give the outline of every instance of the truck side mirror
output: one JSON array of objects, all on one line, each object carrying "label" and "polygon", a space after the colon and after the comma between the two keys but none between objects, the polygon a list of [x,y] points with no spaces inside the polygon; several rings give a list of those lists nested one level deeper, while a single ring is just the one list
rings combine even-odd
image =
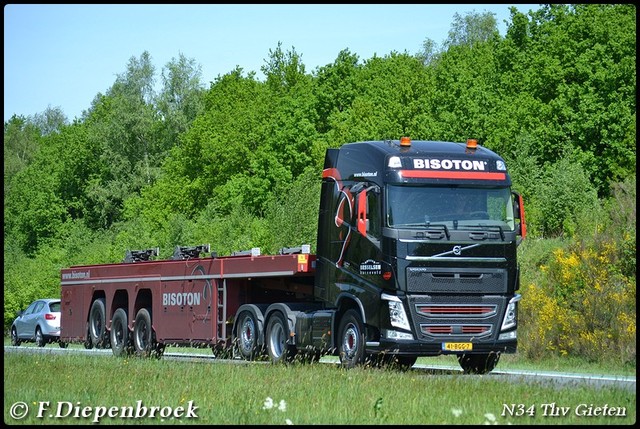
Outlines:
[{"label": "truck side mirror", "polygon": [[367,234],[368,219],[367,218],[367,190],[363,190],[358,194],[357,224],[357,228],[358,232],[364,236],[368,235]]},{"label": "truck side mirror", "polygon": [[516,221],[516,229],[517,233],[521,238],[522,241],[526,236],[526,227],[524,206],[523,199],[520,193],[512,191],[514,216]]}]

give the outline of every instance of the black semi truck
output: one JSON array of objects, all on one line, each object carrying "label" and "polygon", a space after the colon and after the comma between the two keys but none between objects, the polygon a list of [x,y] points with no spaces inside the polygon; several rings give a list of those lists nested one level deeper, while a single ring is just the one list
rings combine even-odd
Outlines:
[{"label": "black semi truck", "polygon": [[504,159],[471,139],[464,143],[411,140],[405,137],[399,140],[350,143],[327,151],[322,177],[316,254],[310,254],[310,246],[281,249],[278,255],[260,255],[259,248],[222,257],[209,252],[208,246],[177,247],[171,259],[151,260],[160,250],[129,251],[123,263],[72,267],[61,271],[62,299],[61,341],[83,341],[87,347],[111,347],[116,355],[162,353],[166,344],[207,344],[216,350],[232,349],[236,356],[249,360],[267,356],[274,362],[287,361],[298,355],[317,357],[323,354],[337,355],[343,366],[351,367],[369,362],[412,366],[418,357],[455,354],[465,373],[485,373],[494,369],[502,353],[516,353],[519,274],[516,249],[526,234],[522,197],[512,190]]}]

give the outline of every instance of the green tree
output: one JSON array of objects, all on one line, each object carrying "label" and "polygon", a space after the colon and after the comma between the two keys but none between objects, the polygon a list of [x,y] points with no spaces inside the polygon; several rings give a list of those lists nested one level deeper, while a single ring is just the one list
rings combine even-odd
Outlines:
[{"label": "green tree", "polygon": [[455,13],[453,18],[454,20],[448,33],[448,37],[444,42],[445,49],[461,45],[473,46],[479,43],[487,42],[497,37],[498,33],[497,22],[495,18],[495,14],[488,12],[480,13],[473,11],[462,15]]},{"label": "green tree", "polygon": [[195,119],[204,109],[204,90],[201,81],[201,66],[197,64],[194,59],[188,59],[181,53],[177,59],[173,58],[170,62],[166,64],[161,73],[162,88],[156,99],[156,103],[161,119],[158,124],[161,130],[159,138],[165,140],[161,147],[168,148],[179,143],[178,139],[181,134],[185,133]]},{"label": "green tree", "polygon": [[591,183],[581,164],[579,155],[571,155],[560,160],[556,163],[550,164],[541,179],[540,185],[535,191],[534,197],[537,210],[531,213],[530,219],[538,226],[540,235],[545,236],[554,236],[563,235],[571,237],[575,234],[577,228],[584,228],[585,224],[580,224],[579,220],[584,212],[598,212],[598,201],[596,189]]},{"label": "green tree", "polygon": [[42,135],[45,136],[55,132],[59,132],[62,126],[68,123],[66,116],[60,107],[53,108],[49,106],[44,110],[46,111],[34,115],[33,122],[39,128]]},{"label": "green tree", "polygon": [[141,188],[152,183],[157,177],[160,165],[168,150],[154,132],[158,118],[153,102],[154,68],[149,54],[145,51],[139,59],[132,57],[129,61],[126,72],[118,76],[113,86],[108,90],[106,95],[99,94],[95,99],[85,122],[89,127],[88,139],[100,148],[99,168],[87,187],[87,195],[96,212],[96,222],[95,227],[106,228],[120,219],[123,202],[129,195],[139,192]]},{"label": "green tree", "polygon": [[[541,163],[554,162],[573,149],[580,149],[592,160],[585,164],[590,178],[596,186],[600,196],[608,195],[609,180],[618,181],[635,171],[635,70],[636,32],[635,7],[631,5],[546,5],[535,12],[530,12],[530,20],[512,9],[512,25],[508,27],[506,41],[500,45],[498,55],[503,72],[501,85],[506,89],[502,104],[504,118],[513,117],[513,111],[519,112],[529,110],[529,114],[517,115],[511,123],[501,120],[508,127],[515,128],[513,122],[520,123],[520,134],[525,133],[537,140]],[[512,133],[512,139],[518,137]]]},{"label": "green tree", "polygon": [[11,187],[10,184],[16,174],[28,166],[35,156],[39,147],[42,135],[40,129],[36,126],[31,119],[21,116],[13,115],[8,121],[4,123],[4,141],[3,145],[4,153],[4,194],[5,203]]}]

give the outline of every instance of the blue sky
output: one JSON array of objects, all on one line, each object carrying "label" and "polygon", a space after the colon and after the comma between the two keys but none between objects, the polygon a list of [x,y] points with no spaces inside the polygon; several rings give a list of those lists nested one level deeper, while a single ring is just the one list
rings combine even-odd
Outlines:
[{"label": "blue sky", "polygon": [[[505,36],[510,4],[392,4],[378,5],[356,4],[184,4],[180,5],[126,4],[79,5],[11,4],[4,6],[4,122],[14,114],[28,116],[43,112],[48,106],[61,108],[70,121],[80,116],[98,93],[105,93],[113,84],[117,75],[124,73],[129,59],[148,51],[156,70],[156,81],[160,80],[162,67],[182,54],[200,64],[205,85],[239,66],[247,73],[253,71],[262,79],[261,67],[280,41],[284,51],[296,49],[308,74],[320,67],[334,62],[339,52],[345,48],[358,56],[362,62],[375,56],[384,56],[394,51],[416,54],[427,37],[440,45],[446,39],[456,12],[462,16],[469,12],[490,12],[495,14],[500,34]],[[540,8],[538,4],[513,4],[523,13]]]}]

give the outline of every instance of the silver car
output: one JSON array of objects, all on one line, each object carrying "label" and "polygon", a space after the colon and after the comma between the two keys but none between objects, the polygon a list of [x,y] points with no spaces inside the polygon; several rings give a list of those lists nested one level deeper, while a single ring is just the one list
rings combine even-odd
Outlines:
[{"label": "silver car", "polygon": [[38,347],[43,347],[48,343],[58,342],[60,346],[64,348],[67,344],[60,341],[61,299],[39,299],[30,304],[25,311],[20,311],[13,323],[11,329],[11,341],[13,346],[18,346],[23,342],[35,342]]}]

